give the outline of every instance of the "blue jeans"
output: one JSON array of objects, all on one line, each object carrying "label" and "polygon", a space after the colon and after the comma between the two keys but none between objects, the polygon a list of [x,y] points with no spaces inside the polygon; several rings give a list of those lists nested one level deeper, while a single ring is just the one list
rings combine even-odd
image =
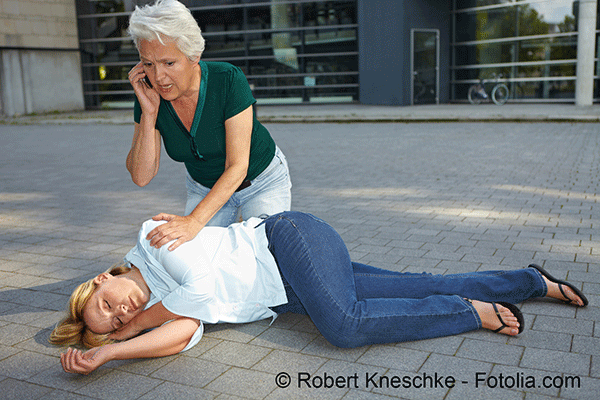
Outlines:
[{"label": "blue jeans", "polygon": [[546,296],[547,288],[540,273],[536,269],[529,268],[513,271],[491,271],[446,275],[400,273],[351,262],[348,251],[341,238],[334,229],[323,221],[311,215],[298,212],[286,212],[269,217],[265,222],[270,249],[278,264],[288,296],[289,303],[272,308],[277,314],[289,311],[308,314],[318,329],[329,342],[340,347],[355,347],[378,343],[392,343],[452,335],[481,328],[481,321],[474,307],[465,298],[490,302],[499,301],[518,303],[530,298]]},{"label": "blue jeans", "polygon": [[[291,183],[287,161],[281,150],[277,147],[273,159],[264,171],[251,182],[251,186],[234,193],[224,205],[207,224],[207,226],[220,226],[227,227],[233,223],[253,217],[267,216],[291,209]],[[186,172],[187,201],[184,215],[189,215],[204,197],[208,194],[211,189],[198,183]]]}]

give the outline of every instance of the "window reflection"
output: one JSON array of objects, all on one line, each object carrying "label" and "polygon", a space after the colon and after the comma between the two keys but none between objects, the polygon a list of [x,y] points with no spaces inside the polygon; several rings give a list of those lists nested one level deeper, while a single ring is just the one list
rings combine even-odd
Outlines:
[{"label": "window reflection", "polygon": [[571,0],[536,1],[532,0],[473,0],[469,1],[456,1],[454,47],[454,82],[453,91],[455,100],[466,99],[466,92],[474,80],[490,78],[493,74],[501,74],[508,82],[512,99],[555,99],[574,98],[574,82],[577,51],[577,24],[578,2]]},{"label": "window reflection", "polygon": [[[199,24],[206,39],[206,48],[202,58],[209,61],[227,61],[242,68],[254,88],[255,97],[260,101],[280,97],[297,101],[317,101],[320,96],[340,101],[357,100],[358,92],[358,62],[356,0],[337,1],[275,0],[190,0],[185,3]],[[133,101],[133,93],[127,79],[127,73],[139,59],[136,49],[127,38],[126,29],[129,16],[135,5],[141,6],[154,0],[105,0],[91,3],[87,0],[76,0],[80,9],[85,8],[84,14],[95,16],[80,20],[80,27],[86,24],[87,28],[80,31],[80,39],[92,39],[81,46],[85,49],[83,68],[87,72],[84,84],[87,95],[100,96],[100,101],[119,100]],[[123,15],[111,15],[118,11]],[[113,37],[114,41],[102,40]]]}]

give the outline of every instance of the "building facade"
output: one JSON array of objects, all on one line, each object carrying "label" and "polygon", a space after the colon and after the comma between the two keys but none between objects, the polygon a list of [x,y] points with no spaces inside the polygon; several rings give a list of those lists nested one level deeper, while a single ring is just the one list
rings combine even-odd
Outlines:
[{"label": "building facade", "polygon": [[[490,88],[499,80],[510,88],[510,101],[529,102],[565,102],[585,105],[600,101],[600,84],[598,0],[218,0],[183,0],[199,23],[207,42],[204,59],[230,62],[242,68],[252,86],[259,104],[278,103],[295,103],[358,102],[363,104],[400,105],[465,102],[469,87],[483,80],[485,86]],[[76,7],[83,93],[86,108],[131,107],[134,95],[127,79],[127,73],[139,60],[137,52],[126,33],[128,18],[135,6],[142,6],[155,0],[73,0]],[[68,0],[44,0],[55,3]],[[7,0],[3,3],[22,3]]]},{"label": "building facade", "polygon": [[83,109],[84,105],[76,11],[74,0],[1,0],[0,8],[0,114],[9,116],[44,112]]}]

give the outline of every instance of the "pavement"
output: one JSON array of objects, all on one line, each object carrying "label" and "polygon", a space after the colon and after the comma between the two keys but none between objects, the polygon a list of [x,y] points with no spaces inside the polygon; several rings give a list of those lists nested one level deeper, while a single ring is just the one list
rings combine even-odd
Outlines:
[{"label": "pavement", "polygon": [[460,105],[405,107],[337,106],[263,106],[257,111],[288,159],[293,183],[291,208],[312,213],[331,223],[341,233],[353,260],[396,271],[450,273],[522,268],[534,261],[583,289],[591,304],[581,309],[546,299],[530,300],[520,305],[525,316],[525,332],[514,338],[481,330],[438,339],[341,349],[329,345],[307,317],[284,313],[272,325],[267,321],[238,325],[208,325],[201,343],[185,353],[163,358],[109,362],[87,377],[63,373],[58,359],[61,350],[46,343],[50,330],[62,317],[69,294],[77,284],[120,261],[133,244],[142,221],[160,212],[182,213],[185,202],[183,167],[163,154],[158,175],[144,189],[133,185],[123,165],[132,137],[131,111],[92,111],[5,118],[0,126],[0,387],[1,399],[345,399],[578,399],[597,399],[600,382],[600,252],[598,191],[600,183],[600,126],[592,121],[600,115],[598,106],[581,108],[570,105],[506,105],[501,107]]},{"label": "pavement", "polygon": [[[572,104],[558,103],[546,104],[508,103],[502,106],[491,104],[472,105],[468,104],[452,104],[409,106],[378,106],[355,104],[320,104],[298,105],[258,105],[257,117],[264,123],[300,123],[323,122],[349,123],[356,122],[521,122],[584,122],[595,123],[600,122],[600,103],[589,106],[576,106]],[[132,123],[132,109],[114,109],[112,110],[102,110],[65,112],[9,117],[0,117],[0,123],[9,124],[20,124],[43,123],[53,124],[100,123],[127,124]]]}]

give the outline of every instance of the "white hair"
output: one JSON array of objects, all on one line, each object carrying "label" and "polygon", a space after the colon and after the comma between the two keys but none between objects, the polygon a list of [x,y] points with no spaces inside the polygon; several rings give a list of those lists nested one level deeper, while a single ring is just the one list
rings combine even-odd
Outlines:
[{"label": "white hair", "polygon": [[177,0],[157,0],[154,4],[141,7],[136,6],[130,17],[129,24],[128,33],[132,38],[139,52],[139,44],[141,40],[153,41],[157,39],[163,44],[167,41],[171,40],[175,42],[179,50],[191,60],[201,57],[205,47],[205,41],[202,36],[200,27],[188,8]]}]

